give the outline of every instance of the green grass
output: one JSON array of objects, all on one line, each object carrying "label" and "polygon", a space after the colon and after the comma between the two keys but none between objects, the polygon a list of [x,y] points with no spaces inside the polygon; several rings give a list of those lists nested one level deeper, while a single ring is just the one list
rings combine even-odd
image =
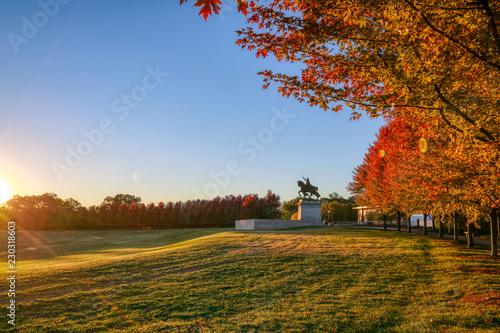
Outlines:
[{"label": "green grass", "polygon": [[[233,229],[195,229],[181,230],[119,230],[97,231],[54,231],[50,232],[36,231],[16,233],[16,257],[25,265],[30,263],[39,264],[38,260],[47,260],[51,264],[58,262],[63,264],[87,261],[96,261],[119,258],[124,255],[143,253],[147,251],[156,250],[170,246],[176,246],[183,242],[226,231]],[[3,246],[0,250],[0,256],[7,256],[7,246]],[[0,232],[0,236],[2,240],[7,238],[6,232]]]},{"label": "green grass", "polygon": [[[500,293],[500,261],[487,258],[488,250],[467,248],[451,241],[441,241],[420,235],[351,227],[242,232],[223,230],[104,231],[96,232],[58,232],[19,234],[18,248],[26,248],[19,255],[22,260],[18,265],[17,300],[19,304],[16,331],[9,327],[4,313],[0,326],[0,331],[39,332],[362,332],[478,332],[498,332],[500,311],[496,306],[466,302],[461,299],[469,294]],[[44,245],[43,251],[26,249]],[[6,294],[2,293],[2,305],[7,303]]]}]

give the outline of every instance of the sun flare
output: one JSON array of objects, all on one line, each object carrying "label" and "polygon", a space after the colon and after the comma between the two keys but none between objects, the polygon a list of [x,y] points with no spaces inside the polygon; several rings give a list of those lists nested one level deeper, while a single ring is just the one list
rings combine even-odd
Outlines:
[{"label": "sun flare", "polygon": [[11,197],[11,192],[7,184],[0,178],[0,203],[2,203],[10,199]]}]

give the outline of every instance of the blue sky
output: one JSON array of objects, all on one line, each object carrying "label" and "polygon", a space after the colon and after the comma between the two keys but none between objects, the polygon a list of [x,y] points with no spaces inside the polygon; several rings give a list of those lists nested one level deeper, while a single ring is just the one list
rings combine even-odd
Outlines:
[{"label": "blue sky", "polygon": [[303,175],[309,178],[323,196],[334,191],[347,197],[346,186],[383,120],[365,117],[352,123],[348,109],[341,113],[326,112],[281,96],[275,84],[266,90],[262,90],[262,79],[255,73],[264,69],[297,73],[298,66],[260,58],[236,45],[236,30],[244,26],[245,18],[238,14],[233,1],[225,0],[221,15],[210,17],[206,23],[190,2],[180,6],[177,0],[123,1],[67,0],[15,1],[0,0],[0,61],[3,66],[0,78],[0,176],[15,193],[23,195],[53,192],[64,198],[73,197],[85,205],[100,204],[106,196],[124,192],[140,196],[146,203],[208,198],[218,195],[256,193],[263,196],[270,189],[286,201],[296,197],[298,189],[296,182]]}]

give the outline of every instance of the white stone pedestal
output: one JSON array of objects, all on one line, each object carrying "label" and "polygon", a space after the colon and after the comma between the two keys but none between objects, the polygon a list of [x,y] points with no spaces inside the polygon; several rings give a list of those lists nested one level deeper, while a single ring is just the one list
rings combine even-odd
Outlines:
[{"label": "white stone pedestal", "polygon": [[235,221],[235,229],[240,230],[278,229],[300,227],[308,227],[325,226],[321,218],[321,202],[317,200],[302,199],[298,205],[298,220],[281,220],[259,219],[239,220]]},{"label": "white stone pedestal", "polygon": [[251,219],[247,220],[239,220],[235,221],[235,230],[252,230],[275,229],[279,229],[299,227],[311,227],[324,226],[324,223],[321,221],[313,221],[305,220],[307,221],[291,220],[281,220],[259,219]]},{"label": "white stone pedestal", "polygon": [[298,205],[298,220],[303,221],[317,221],[322,222],[321,211],[321,202],[318,200],[305,199],[301,199]]}]

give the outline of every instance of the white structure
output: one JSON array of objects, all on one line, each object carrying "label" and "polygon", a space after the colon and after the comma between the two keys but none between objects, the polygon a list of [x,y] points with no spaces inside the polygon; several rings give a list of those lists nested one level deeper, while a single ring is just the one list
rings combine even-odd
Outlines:
[{"label": "white structure", "polygon": [[321,202],[317,200],[302,199],[298,205],[298,220],[283,220],[259,219],[237,220],[235,223],[235,230],[253,230],[276,229],[280,229],[297,227],[318,226],[324,226],[321,217]]},{"label": "white structure", "polygon": [[366,215],[367,213],[376,212],[376,209],[373,208],[368,206],[358,206],[352,208],[358,211],[358,223],[361,222],[365,222],[366,220]]},{"label": "white structure", "polygon": [[[418,226],[424,227],[423,226],[423,214],[413,214],[415,215],[411,215],[410,219],[411,223],[411,226],[417,226],[417,219],[418,221]],[[427,226],[428,227],[432,227],[432,220],[430,216],[427,216],[426,222]],[[404,225],[407,225],[407,221],[408,220],[404,221]]]},{"label": "white structure", "polygon": [[318,226],[324,226],[324,223],[321,221],[311,221],[289,220],[282,220],[260,219],[250,219],[246,220],[237,220],[235,223],[235,230],[255,230],[276,229],[280,229],[297,227]]},{"label": "white structure", "polygon": [[[352,208],[358,210],[358,223],[363,222],[374,222],[376,221],[367,221],[366,217],[368,213],[377,212],[377,210],[371,207],[367,206],[360,206]],[[423,227],[423,214],[414,214],[410,216],[411,226],[418,226]],[[408,222],[406,217],[402,213],[401,226],[407,226]],[[428,215],[426,220],[427,227],[432,227],[432,217]],[[389,222],[396,222],[393,217]]]},{"label": "white structure", "polygon": [[315,200],[301,199],[298,205],[298,220],[303,221],[322,221],[321,212],[321,203],[319,200]]}]

